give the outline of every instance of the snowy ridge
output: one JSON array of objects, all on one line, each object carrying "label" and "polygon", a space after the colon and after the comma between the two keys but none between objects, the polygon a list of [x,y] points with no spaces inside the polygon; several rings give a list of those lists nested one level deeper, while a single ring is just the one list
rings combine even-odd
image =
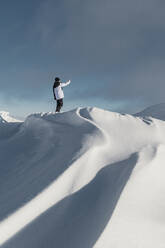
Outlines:
[{"label": "snowy ridge", "polygon": [[3,123],[10,122],[8,123],[13,122],[20,122],[20,121],[14,118],[9,115],[9,112],[1,111],[0,112],[0,123]]},{"label": "snowy ridge", "polygon": [[161,103],[161,104],[154,105],[147,108],[141,112],[137,113],[135,116],[147,117],[151,117],[163,120],[165,120],[165,103]]},{"label": "snowy ridge", "polygon": [[[165,242],[164,233],[164,223],[163,214],[165,202],[164,195],[165,188],[164,177],[165,125],[163,121],[151,118],[146,122],[145,118],[137,117],[130,115],[123,115],[95,108],[78,108],[78,109],[59,114],[43,113],[30,115],[25,121],[14,126],[5,126],[11,136],[7,135],[0,139],[0,162],[1,169],[0,180],[1,184],[0,191],[0,204],[1,208],[0,217],[0,244],[3,248],[10,247],[30,247],[38,248],[42,247],[75,248],[87,248],[91,247],[100,248],[116,247],[131,248],[137,247],[144,248],[162,248]],[[152,241],[150,238],[152,233]]]}]

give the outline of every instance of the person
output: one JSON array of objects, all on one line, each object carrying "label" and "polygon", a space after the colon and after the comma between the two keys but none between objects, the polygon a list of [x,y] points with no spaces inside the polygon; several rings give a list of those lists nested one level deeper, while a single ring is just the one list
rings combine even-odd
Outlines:
[{"label": "person", "polygon": [[63,104],[64,93],[62,87],[64,87],[70,84],[71,81],[70,80],[65,83],[63,83],[61,82],[59,77],[56,77],[55,80],[53,87],[53,89],[54,99],[55,99],[57,104],[56,107],[56,112],[60,112],[61,108],[62,108]]}]

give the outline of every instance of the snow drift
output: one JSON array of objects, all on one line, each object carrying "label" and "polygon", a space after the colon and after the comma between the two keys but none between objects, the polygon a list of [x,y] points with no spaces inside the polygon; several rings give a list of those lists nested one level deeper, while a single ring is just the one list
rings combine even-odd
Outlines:
[{"label": "snow drift", "polygon": [[1,247],[6,248],[14,247],[19,248],[43,248],[47,247],[68,248],[88,248],[92,247],[99,248],[136,248],[165,248],[165,217],[164,213],[165,203],[164,159],[165,149],[165,122],[161,119],[165,105],[161,104],[161,115],[159,111],[159,105],[154,108],[154,115],[159,116],[159,119],[153,118],[147,109],[147,118],[143,112],[137,116],[124,115],[95,108],[82,108],[59,114],[46,113],[32,114],[22,123],[6,121],[1,114],[0,129],[0,242]]}]

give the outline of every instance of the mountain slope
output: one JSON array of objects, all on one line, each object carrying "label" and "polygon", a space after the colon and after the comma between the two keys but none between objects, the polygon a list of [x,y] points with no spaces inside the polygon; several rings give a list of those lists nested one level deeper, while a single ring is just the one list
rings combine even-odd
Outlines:
[{"label": "mountain slope", "polygon": [[165,148],[165,125],[163,121],[150,118],[147,122],[144,118],[127,115],[123,115],[95,108],[80,108],[75,110],[55,115],[50,113],[44,114],[35,114],[28,117],[24,123],[17,123],[6,127],[8,135],[1,137],[0,142],[0,204],[1,208],[0,217],[0,244],[4,247],[30,247],[38,248],[42,247],[75,248],[81,248],[94,247],[98,248],[121,247],[133,248],[138,246],[142,248],[162,247],[165,242],[164,233],[164,225],[165,221],[163,213],[165,202],[164,196],[165,186],[163,175],[165,170],[163,165]]},{"label": "mountain slope", "polygon": [[165,120],[165,103],[161,103],[161,104],[154,105],[147,108],[141,112],[137,113],[135,116],[147,117],[151,117],[156,118],[161,120]]}]

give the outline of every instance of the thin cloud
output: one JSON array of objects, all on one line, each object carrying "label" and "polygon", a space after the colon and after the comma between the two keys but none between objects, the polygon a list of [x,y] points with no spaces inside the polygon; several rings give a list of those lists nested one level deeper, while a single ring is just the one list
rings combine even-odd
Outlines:
[{"label": "thin cloud", "polygon": [[[17,73],[5,77],[5,84],[1,82],[1,87],[4,92],[8,92],[10,81],[14,80],[15,97],[27,94],[29,98],[38,98],[49,94],[48,90],[55,75],[60,75],[61,79],[69,78],[73,80],[72,90],[68,90],[68,94],[72,98],[76,96],[83,100],[91,98],[97,98],[102,101],[110,99],[114,101],[132,102],[132,99],[143,101],[147,103],[162,102],[164,98],[165,58],[164,46],[165,38],[164,30],[165,26],[165,14],[164,16],[165,3],[160,0],[117,0],[105,0],[101,1],[97,0],[84,1],[76,0],[60,0],[56,1],[50,0],[45,0],[40,2],[29,21],[25,31],[27,39],[20,46],[24,51],[20,50],[21,57],[25,53],[25,58],[26,64],[23,63],[20,72],[18,60],[15,65]],[[40,89],[40,96],[38,93],[38,86]],[[32,55],[36,53],[35,57]],[[35,64],[33,69],[34,60]]]}]

